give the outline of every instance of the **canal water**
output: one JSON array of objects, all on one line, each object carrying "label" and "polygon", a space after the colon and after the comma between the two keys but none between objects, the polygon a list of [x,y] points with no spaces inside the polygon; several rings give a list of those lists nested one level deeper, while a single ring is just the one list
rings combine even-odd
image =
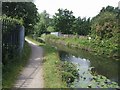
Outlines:
[{"label": "canal water", "polygon": [[77,65],[77,69],[79,69],[79,71],[78,72],[81,77],[80,76],[80,80],[76,80],[75,83],[75,87],[79,88],[80,85],[84,87],[83,85],[85,85],[90,82],[93,75],[92,76],[91,71],[98,74],[98,75],[102,75],[106,77],[112,81],[114,81],[118,83],[118,61],[114,60],[111,58],[109,58],[102,56],[97,55],[90,53],[87,51],[74,48],[70,48],[62,45],[54,44],[55,45],[51,44],[57,49],[59,54],[60,60],[65,61],[71,62]]}]

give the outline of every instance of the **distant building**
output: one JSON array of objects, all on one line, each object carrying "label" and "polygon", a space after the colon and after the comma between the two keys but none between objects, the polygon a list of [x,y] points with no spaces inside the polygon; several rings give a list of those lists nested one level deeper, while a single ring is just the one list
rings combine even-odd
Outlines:
[{"label": "distant building", "polygon": [[50,34],[57,36],[61,36],[61,32],[51,32]]}]

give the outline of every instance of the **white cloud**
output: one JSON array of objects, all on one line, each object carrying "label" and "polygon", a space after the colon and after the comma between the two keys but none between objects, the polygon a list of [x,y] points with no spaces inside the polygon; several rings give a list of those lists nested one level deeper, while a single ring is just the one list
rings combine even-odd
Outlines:
[{"label": "white cloud", "polygon": [[43,12],[41,11],[45,10],[51,15],[53,15],[57,12],[58,8],[62,8],[64,9],[68,8],[66,9],[71,10],[75,13],[73,13],[76,17],[80,16],[83,17],[87,16],[85,17],[92,17],[98,14],[99,12],[102,8],[103,7],[105,7],[109,5],[116,7],[118,6],[118,4],[119,0],[35,0],[35,2],[34,2],[36,5],[38,9],[38,12]]}]

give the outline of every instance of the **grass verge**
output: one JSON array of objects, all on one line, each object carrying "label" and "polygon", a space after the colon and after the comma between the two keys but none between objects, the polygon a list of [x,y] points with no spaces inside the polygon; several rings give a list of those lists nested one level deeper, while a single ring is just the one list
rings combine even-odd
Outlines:
[{"label": "grass verge", "polygon": [[56,52],[55,48],[52,47],[47,45],[42,46],[44,47],[45,53],[44,62],[43,66],[44,76],[45,87],[48,88],[66,88],[66,86],[67,86],[65,82],[62,81],[62,78],[61,71],[58,70],[60,70],[60,66],[61,60],[60,62],[59,57],[57,51]]},{"label": "grass verge", "polygon": [[[5,88],[12,88],[19,74],[23,68],[27,63],[29,59],[31,53],[31,49],[27,42],[25,42],[23,52],[22,50],[22,55],[21,56],[17,56],[13,58],[12,58],[11,62],[7,63],[7,64],[2,66],[3,71],[2,76],[3,76],[2,79],[2,87]],[[10,59],[8,58],[6,59],[10,61]]]}]

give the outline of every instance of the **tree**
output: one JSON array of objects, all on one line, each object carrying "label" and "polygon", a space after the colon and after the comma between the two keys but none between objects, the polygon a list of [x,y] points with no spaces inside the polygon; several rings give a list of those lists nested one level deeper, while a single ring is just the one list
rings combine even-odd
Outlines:
[{"label": "tree", "polygon": [[117,24],[118,26],[117,22],[118,24],[117,19],[117,11],[116,13],[117,9],[115,9],[112,7],[109,6],[105,8],[101,10],[101,11],[97,16],[92,19],[92,23],[91,28],[92,30],[91,35],[92,33],[94,37],[99,37],[100,39],[104,39],[107,38],[105,39],[110,38],[116,36],[118,32],[118,28]]},{"label": "tree", "polygon": [[47,31],[50,32],[54,32],[55,31],[53,27],[52,26],[48,26]]},{"label": "tree", "polygon": [[73,29],[74,31],[73,32],[74,34],[83,35],[88,35],[90,31],[90,18],[86,19],[86,18],[81,19],[79,16],[78,18],[76,18],[75,22],[74,20]]},{"label": "tree", "polygon": [[34,34],[38,37],[42,36],[41,35],[41,34],[50,32],[49,29],[50,31],[51,19],[49,18],[49,14],[45,11],[43,11],[43,12],[38,15],[38,16],[40,19],[38,23],[36,23],[36,25],[34,27]]},{"label": "tree", "polygon": [[31,2],[3,2],[2,7],[2,13],[8,16],[9,18],[9,16],[13,18],[21,19],[22,18],[23,19],[26,32],[26,34],[28,34],[32,32],[33,28],[33,27],[39,19],[37,16],[38,14],[37,9],[35,4]]},{"label": "tree", "polygon": [[61,9],[58,9],[58,13],[55,13],[55,15],[53,19],[54,21],[54,27],[55,31],[61,32],[65,34],[72,34],[73,30],[72,32],[72,26],[75,19],[74,15],[73,17],[73,12],[66,9],[65,10]]}]

